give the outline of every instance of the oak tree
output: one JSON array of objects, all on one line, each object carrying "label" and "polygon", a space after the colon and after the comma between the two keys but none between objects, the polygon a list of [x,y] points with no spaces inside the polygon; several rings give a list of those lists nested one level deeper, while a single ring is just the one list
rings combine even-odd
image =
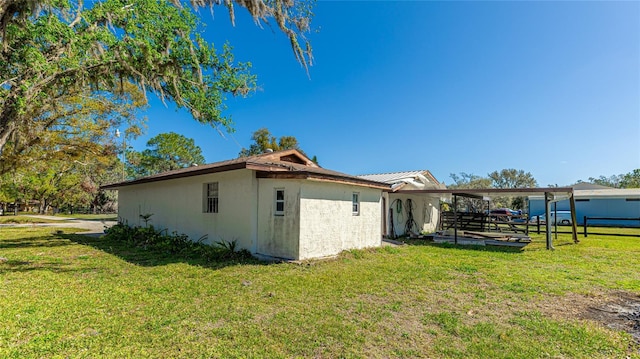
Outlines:
[{"label": "oak tree", "polygon": [[299,145],[297,139],[292,136],[281,136],[279,139],[272,135],[267,128],[261,128],[253,133],[252,138],[253,143],[250,145],[249,149],[244,148],[239,152],[239,157],[245,157],[260,154],[266,152],[267,150],[271,150],[275,151],[289,149],[299,149]]},{"label": "oak tree", "polygon": [[144,93],[151,92],[188,110],[197,122],[231,129],[230,119],[223,115],[225,96],[245,95],[255,88],[255,78],[249,71],[249,64],[235,62],[230,46],[215,47],[200,36],[202,27],[197,8],[226,6],[233,21],[236,5],[248,10],[256,22],[273,21],[288,37],[296,57],[305,68],[312,62],[310,46],[303,47],[304,35],[309,29],[312,2],[303,0],[193,0],[188,5],[176,0],[107,0],[96,2],[61,0],[22,1],[18,0],[0,0],[0,160],[5,161],[5,148],[10,147],[10,153],[19,153],[19,149],[39,140],[40,135],[56,128],[64,113],[74,116],[78,108],[61,108],[61,103],[71,103],[76,96],[104,96],[108,100],[122,100],[120,89],[131,83]]},{"label": "oak tree", "polygon": [[[455,189],[478,189],[491,188],[491,179],[473,174],[462,172],[459,174],[450,173],[450,177],[454,180],[453,184],[447,186],[448,188]],[[458,199],[458,204],[459,208],[465,208],[470,211],[475,212],[479,212],[484,210],[486,205],[483,201],[476,199],[463,197]]]},{"label": "oak tree", "polygon": [[200,164],[204,164],[205,160],[200,147],[196,145],[194,140],[173,132],[168,133],[162,133],[150,139],[147,143],[148,148],[140,152],[131,151],[127,153],[129,172],[133,177],[141,177]]},{"label": "oak tree", "polygon": [[635,169],[630,172],[625,174],[616,175],[612,175],[608,177],[602,175],[596,178],[594,177],[589,177],[588,182],[609,187],[616,188],[640,188],[640,169]]}]

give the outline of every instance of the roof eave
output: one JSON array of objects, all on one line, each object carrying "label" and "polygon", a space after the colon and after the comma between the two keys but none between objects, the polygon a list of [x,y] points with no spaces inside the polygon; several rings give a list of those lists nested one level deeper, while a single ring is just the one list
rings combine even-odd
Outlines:
[{"label": "roof eave", "polygon": [[311,172],[303,171],[289,172],[291,171],[256,171],[256,178],[285,179],[301,179],[345,184],[378,189],[383,190],[390,190],[390,185],[378,182],[352,178],[344,176],[328,175],[319,174]]},{"label": "roof eave", "polygon": [[117,189],[128,186],[147,183],[164,181],[167,180],[183,178],[227,171],[247,168],[247,162],[240,162],[227,165],[213,167],[207,168],[197,169],[185,172],[181,172],[173,174],[169,174],[161,176],[149,177],[144,177],[139,179],[128,181],[120,182],[99,187],[102,189]]}]

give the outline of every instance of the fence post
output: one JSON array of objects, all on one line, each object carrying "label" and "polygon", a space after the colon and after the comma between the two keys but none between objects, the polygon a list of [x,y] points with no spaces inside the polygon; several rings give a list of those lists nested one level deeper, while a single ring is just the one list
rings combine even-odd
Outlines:
[{"label": "fence post", "polygon": [[589,217],[585,216],[584,217],[584,237],[587,237],[587,218]]}]

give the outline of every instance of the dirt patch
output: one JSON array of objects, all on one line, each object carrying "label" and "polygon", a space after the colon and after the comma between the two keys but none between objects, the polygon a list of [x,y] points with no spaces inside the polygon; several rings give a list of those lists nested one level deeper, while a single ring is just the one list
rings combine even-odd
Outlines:
[{"label": "dirt patch", "polygon": [[559,300],[547,302],[541,305],[542,311],[554,317],[575,318],[594,321],[610,329],[624,331],[631,335],[640,349],[640,295],[623,291],[612,291],[610,292],[595,293],[590,295],[568,294]]},{"label": "dirt patch", "polygon": [[594,305],[588,307],[581,317],[585,319],[593,320],[599,322],[612,329],[625,331],[631,334],[635,341],[640,344],[640,296],[625,292],[615,292],[608,301]]}]

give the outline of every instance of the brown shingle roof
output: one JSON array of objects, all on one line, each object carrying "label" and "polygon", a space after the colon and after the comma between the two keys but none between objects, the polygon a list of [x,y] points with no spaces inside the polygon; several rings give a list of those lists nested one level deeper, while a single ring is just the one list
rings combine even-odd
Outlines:
[{"label": "brown shingle roof", "polygon": [[255,170],[257,178],[287,178],[310,179],[351,184],[361,186],[385,189],[390,188],[388,184],[361,178],[323,168],[314,163],[298,150],[290,149],[245,157],[198,166],[194,166],[161,173],[132,180],[102,186],[103,189],[113,189],[138,184],[161,181],[240,169],[248,169]]}]

